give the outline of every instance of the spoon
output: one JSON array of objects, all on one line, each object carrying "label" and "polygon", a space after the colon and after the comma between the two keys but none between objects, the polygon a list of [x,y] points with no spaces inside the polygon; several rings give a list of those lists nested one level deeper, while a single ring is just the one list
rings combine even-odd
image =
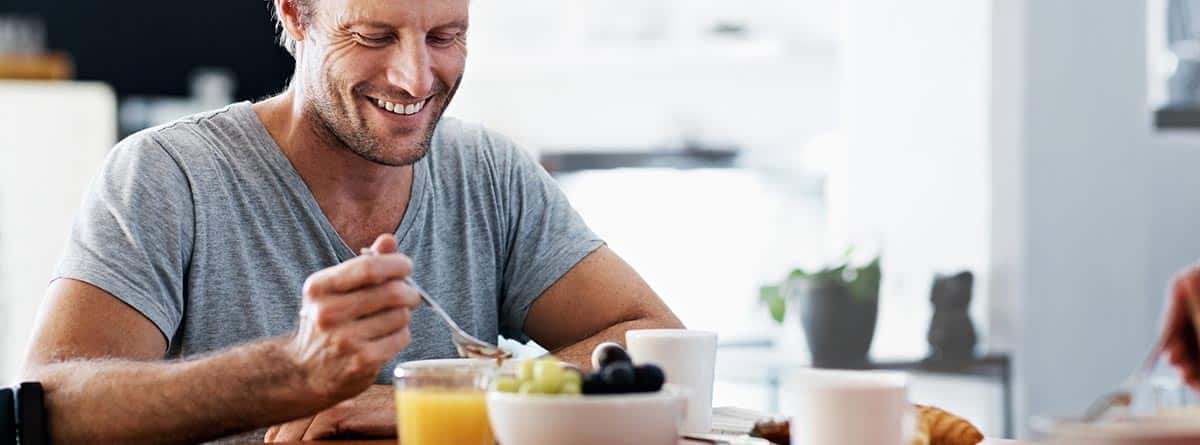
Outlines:
[{"label": "spoon", "polygon": [[[1110,409],[1130,406],[1133,401],[1132,393],[1153,371],[1160,355],[1163,353],[1165,347],[1164,340],[1159,340],[1146,358],[1141,367],[1131,375],[1115,390],[1102,396],[1090,405],[1081,420],[1088,423],[1100,420]],[[1193,326],[1200,325],[1200,302],[1188,298],[1183,301]]]},{"label": "spoon", "polygon": [[[459,326],[438,303],[431,298],[428,294],[409,277],[405,277],[404,282],[417,291],[422,301],[434,310],[451,330],[452,336],[452,341],[461,357],[468,358],[479,358],[501,360],[511,358],[512,354],[492,344],[480,340],[468,333]],[[375,255],[377,254],[372,248],[362,248],[361,255]]]},{"label": "spoon", "polygon": [[1133,401],[1133,391],[1151,374],[1154,369],[1161,351],[1161,346],[1156,345],[1150,352],[1140,367],[1127,377],[1125,381],[1114,390],[1100,397],[1090,405],[1081,418],[1082,422],[1089,423],[1102,419],[1107,412],[1115,408],[1122,408],[1130,406]]}]

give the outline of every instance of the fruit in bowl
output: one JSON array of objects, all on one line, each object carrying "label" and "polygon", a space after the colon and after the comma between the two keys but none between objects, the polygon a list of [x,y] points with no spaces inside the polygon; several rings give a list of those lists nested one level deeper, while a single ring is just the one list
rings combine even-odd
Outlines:
[{"label": "fruit in bowl", "polygon": [[687,395],[683,388],[663,383],[664,375],[656,365],[635,366],[623,349],[617,352],[618,345],[608,344],[599,346],[593,356],[607,358],[597,363],[595,372],[584,375],[572,368],[549,359],[522,363],[516,376],[498,379],[486,399],[489,418],[498,443],[502,445],[612,445],[616,444],[673,445],[678,442],[679,426],[685,415]]},{"label": "fruit in bowl", "polygon": [[568,365],[561,364],[557,359],[550,356],[542,359],[524,361],[520,363],[516,375],[504,375],[497,377],[493,386],[494,391],[509,393],[557,395],[581,395],[582,376],[579,371]]},{"label": "fruit in bowl", "polygon": [[584,394],[615,394],[660,391],[665,381],[665,376],[661,368],[653,364],[643,364],[635,366],[627,352],[619,345],[615,343],[604,343],[597,346],[592,355],[592,365],[596,371],[584,377],[582,390]]},{"label": "fruit in bowl", "polygon": [[585,375],[573,366],[562,364],[552,356],[520,362],[516,375],[502,375],[496,378],[493,389],[500,392],[511,393],[553,395],[589,395],[657,392],[663,387],[665,376],[661,368],[653,364],[642,364],[635,367],[627,352],[616,343],[605,343],[598,346],[593,353],[592,360],[595,371]]}]

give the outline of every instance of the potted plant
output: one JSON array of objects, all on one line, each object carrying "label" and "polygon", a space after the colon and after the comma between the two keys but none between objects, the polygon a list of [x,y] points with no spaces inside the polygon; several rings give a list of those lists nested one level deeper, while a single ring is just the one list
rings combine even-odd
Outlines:
[{"label": "potted plant", "polygon": [[876,324],[881,276],[880,258],[876,257],[864,266],[851,265],[849,250],[837,264],[815,271],[795,269],[780,283],[764,286],[760,290],[760,300],[767,305],[774,319],[782,324],[789,300],[798,304],[814,367],[852,367],[866,363]]}]

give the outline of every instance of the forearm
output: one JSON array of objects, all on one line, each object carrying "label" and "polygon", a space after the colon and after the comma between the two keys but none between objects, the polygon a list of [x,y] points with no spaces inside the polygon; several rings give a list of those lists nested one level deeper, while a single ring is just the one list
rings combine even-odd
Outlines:
[{"label": "forearm", "polygon": [[254,343],[192,361],[176,362],[82,361],[56,363],[34,369],[30,377],[42,381],[45,388],[51,440],[55,443],[194,443],[260,427],[315,413],[333,403],[306,393],[303,375],[285,353],[286,339],[276,338]]},{"label": "forearm", "polygon": [[596,346],[605,342],[614,342],[625,346],[625,333],[630,330],[639,329],[673,329],[685,327],[673,316],[657,318],[648,317],[622,322],[611,326],[593,335],[575,343],[551,352],[560,360],[577,365],[586,370],[591,370],[591,355]]}]

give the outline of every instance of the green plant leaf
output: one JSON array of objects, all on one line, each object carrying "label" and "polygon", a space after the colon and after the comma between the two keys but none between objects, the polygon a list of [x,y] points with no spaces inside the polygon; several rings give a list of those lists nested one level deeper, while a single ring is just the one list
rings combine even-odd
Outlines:
[{"label": "green plant leaf", "polygon": [[765,302],[769,309],[771,315],[774,320],[779,323],[783,322],[786,311],[786,300],[781,291],[781,286],[777,285],[765,286],[760,287],[760,301]]},{"label": "green plant leaf", "polygon": [[854,279],[848,283],[851,295],[855,300],[862,301],[878,298],[881,280],[881,273],[880,258],[876,257],[872,262],[856,270]]}]

